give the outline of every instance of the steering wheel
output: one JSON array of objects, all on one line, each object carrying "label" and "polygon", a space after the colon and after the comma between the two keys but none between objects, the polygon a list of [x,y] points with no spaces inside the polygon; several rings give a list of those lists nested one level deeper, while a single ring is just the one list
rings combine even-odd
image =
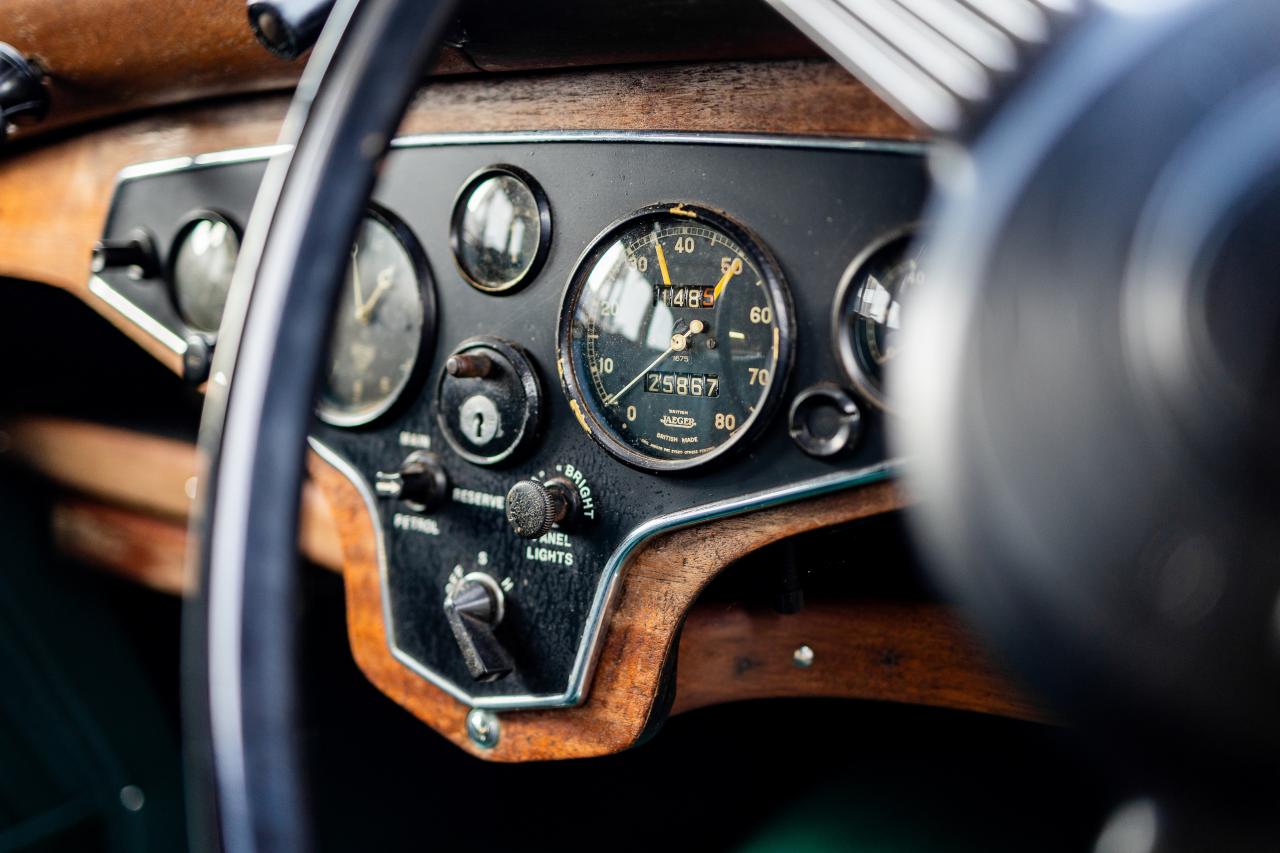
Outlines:
[{"label": "steering wheel", "polygon": [[[898,441],[914,462],[914,485],[925,501],[916,526],[943,580],[1021,670],[1089,731],[1120,750],[1141,786],[1165,803],[1197,804],[1172,825],[1156,814],[1127,812],[1116,837],[1170,848],[1224,822],[1200,818],[1243,811],[1207,796],[1204,774],[1247,769],[1252,791],[1271,803],[1280,733],[1277,498],[1279,288],[1274,287],[1280,189],[1280,11],[1271,0],[1148,4],[1111,0],[1045,56],[987,121],[939,148],[930,275],[910,309],[919,312],[897,382],[907,403]],[[247,227],[200,429],[206,463],[197,595],[187,607],[186,711],[193,841],[214,850],[309,850],[309,816],[296,730],[296,535],[307,431],[342,271],[378,166],[452,8],[445,0],[339,0],[297,90],[283,135],[290,148],[271,163]],[[1241,840],[1240,848],[1274,838],[1261,810],[1245,809],[1260,830]]]},{"label": "steering wheel", "polygon": [[200,520],[199,591],[185,613],[184,690],[193,844],[226,851],[303,850],[311,848],[303,772],[296,736],[295,616],[298,512],[306,446],[321,363],[348,254],[381,159],[454,6],[445,0],[341,0],[334,8],[300,82],[281,137],[290,149],[270,163],[248,224],[222,328],[200,430],[207,488]]}]

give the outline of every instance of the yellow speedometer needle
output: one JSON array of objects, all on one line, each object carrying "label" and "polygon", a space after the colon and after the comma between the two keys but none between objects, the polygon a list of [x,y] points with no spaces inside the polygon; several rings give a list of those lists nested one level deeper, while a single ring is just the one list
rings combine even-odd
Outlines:
[{"label": "yellow speedometer needle", "polygon": [[660,243],[655,239],[654,245],[655,251],[664,285],[671,286],[671,280],[665,254]]},{"label": "yellow speedometer needle", "polygon": [[726,270],[719,281],[715,286],[712,299],[713,302],[718,301],[727,284],[734,274],[734,269],[732,264]]}]

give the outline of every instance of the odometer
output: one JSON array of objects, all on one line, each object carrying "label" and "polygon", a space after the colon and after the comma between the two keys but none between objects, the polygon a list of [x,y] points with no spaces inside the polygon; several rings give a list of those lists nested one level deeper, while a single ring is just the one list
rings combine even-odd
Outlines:
[{"label": "odometer", "polygon": [[560,320],[559,351],[563,380],[576,414],[597,443],[624,461],[649,470],[678,470],[702,464],[750,438],[765,422],[781,393],[791,361],[792,313],[789,295],[777,266],[765,248],[746,231],[720,214],[692,205],[668,204],[644,209],[608,229],[586,253],[569,286]]}]

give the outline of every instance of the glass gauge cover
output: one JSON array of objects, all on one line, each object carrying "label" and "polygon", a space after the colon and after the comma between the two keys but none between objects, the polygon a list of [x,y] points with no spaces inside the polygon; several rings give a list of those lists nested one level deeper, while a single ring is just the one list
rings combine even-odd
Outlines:
[{"label": "glass gauge cover", "polygon": [[219,329],[240,246],[239,229],[227,218],[217,213],[203,211],[192,215],[180,229],[171,250],[170,280],[175,305],[184,323],[192,329],[210,335],[215,335]]},{"label": "glass gauge cover", "polygon": [[592,437],[613,455],[637,467],[658,472],[685,469],[706,463],[747,440],[763,426],[781,394],[791,364],[793,315],[789,294],[774,259],[747,231],[718,213],[691,205],[667,204],[644,209],[608,229],[585,254],[569,286],[562,308],[558,343],[562,376],[574,410]]},{"label": "glass gauge cover", "polygon": [[549,208],[544,195],[534,179],[522,170],[507,166],[494,166],[481,171],[469,179],[456,201],[452,220],[451,243],[456,262],[465,279],[473,286],[485,292],[500,293],[511,291],[532,279],[543,262],[550,240],[551,222]]},{"label": "glass gauge cover", "polygon": [[838,290],[833,332],[839,361],[849,378],[865,397],[881,408],[892,409],[885,394],[884,377],[889,365],[898,355],[902,314],[901,303],[922,281],[921,259],[913,241],[912,234],[898,235],[876,244],[859,256],[848,268]]},{"label": "glass gauge cover", "polygon": [[371,422],[389,410],[414,378],[420,350],[434,320],[434,303],[424,255],[406,227],[383,209],[374,209],[366,216],[351,254],[330,344],[328,367],[316,409],[321,420],[337,426],[355,426]]}]

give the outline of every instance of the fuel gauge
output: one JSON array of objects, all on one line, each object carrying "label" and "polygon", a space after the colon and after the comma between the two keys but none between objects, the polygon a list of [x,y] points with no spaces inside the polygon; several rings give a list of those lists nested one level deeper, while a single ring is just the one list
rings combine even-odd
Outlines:
[{"label": "fuel gauge", "polygon": [[833,335],[838,359],[849,379],[869,401],[886,410],[893,410],[884,390],[884,375],[889,365],[899,354],[899,334],[903,320],[901,303],[922,279],[921,260],[912,233],[900,233],[870,247],[850,264],[838,288]]}]

